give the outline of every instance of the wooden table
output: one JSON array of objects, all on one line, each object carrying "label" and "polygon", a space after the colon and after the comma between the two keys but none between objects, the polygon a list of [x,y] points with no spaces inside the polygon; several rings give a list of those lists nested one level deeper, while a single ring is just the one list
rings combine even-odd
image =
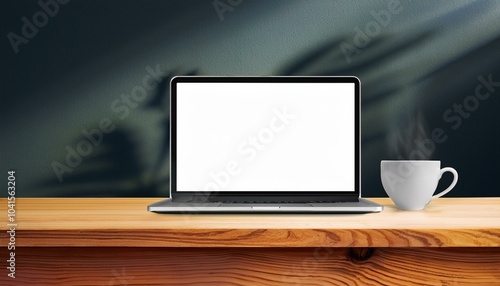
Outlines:
[{"label": "wooden table", "polygon": [[160,199],[155,198],[71,199],[35,199],[21,198],[16,200],[16,279],[7,277],[6,261],[9,257],[8,245],[6,199],[0,199],[3,216],[0,257],[1,267],[0,285],[189,285],[197,283],[204,285],[388,285],[500,285],[500,198],[453,198],[440,199],[428,205],[424,211],[400,211],[387,199],[371,199],[386,206],[382,213],[329,215],[321,214],[282,214],[182,215],[149,213],[145,210],[147,205]]}]

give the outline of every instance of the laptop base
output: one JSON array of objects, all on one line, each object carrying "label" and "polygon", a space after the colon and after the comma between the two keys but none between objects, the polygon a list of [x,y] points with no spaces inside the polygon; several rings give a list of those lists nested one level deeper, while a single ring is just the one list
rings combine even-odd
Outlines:
[{"label": "laptop base", "polygon": [[217,202],[200,203],[174,202],[170,199],[167,199],[148,206],[148,211],[160,213],[176,213],[181,214],[210,213],[362,213],[379,212],[383,210],[383,206],[365,199],[360,198],[358,202],[315,203],[288,203],[284,204],[262,203],[231,203],[229,204]]}]

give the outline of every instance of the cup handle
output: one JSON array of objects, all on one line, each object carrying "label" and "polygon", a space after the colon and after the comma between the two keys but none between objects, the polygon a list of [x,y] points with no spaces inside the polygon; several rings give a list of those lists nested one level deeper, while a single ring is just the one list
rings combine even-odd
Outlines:
[{"label": "cup handle", "polygon": [[454,178],[451,184],[448,188],[436,195],[432,196],[431,201],[436,199],[446,194],[452,190],[457,183],[458,181],[458,175],[457,171],[453,168],[449,167],[445,167],[440,170],[440,178],[446,172],[450,172],[453,174]]}]

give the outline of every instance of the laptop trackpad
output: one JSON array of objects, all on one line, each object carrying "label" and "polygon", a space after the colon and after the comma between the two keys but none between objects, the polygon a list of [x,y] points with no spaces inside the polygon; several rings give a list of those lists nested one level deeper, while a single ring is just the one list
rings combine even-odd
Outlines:
[{"label": "laptop trackpad", "polygon": [[252,206],[254,207],[250,207],[254,210],[278,210],[282,207],[280,206]]},{"label": "laptop trackpad", "polygon": [[251,208],[255,210],[275,210],[291,208],[304,207],[312,207],[312,205],[308,203],[286,203],[288,204],[266,205],[253,205]]}]

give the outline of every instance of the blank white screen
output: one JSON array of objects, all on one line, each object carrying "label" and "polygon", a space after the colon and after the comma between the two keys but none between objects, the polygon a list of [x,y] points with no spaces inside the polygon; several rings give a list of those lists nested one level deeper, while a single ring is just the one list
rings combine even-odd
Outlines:
[{"label": "blank white screen", "polygon": [[178,82],[177,87],[177,181],[177,191],[281,191],[285,192],[302,191],[355,191],[355,87],[353,83],[188,83]]}]

